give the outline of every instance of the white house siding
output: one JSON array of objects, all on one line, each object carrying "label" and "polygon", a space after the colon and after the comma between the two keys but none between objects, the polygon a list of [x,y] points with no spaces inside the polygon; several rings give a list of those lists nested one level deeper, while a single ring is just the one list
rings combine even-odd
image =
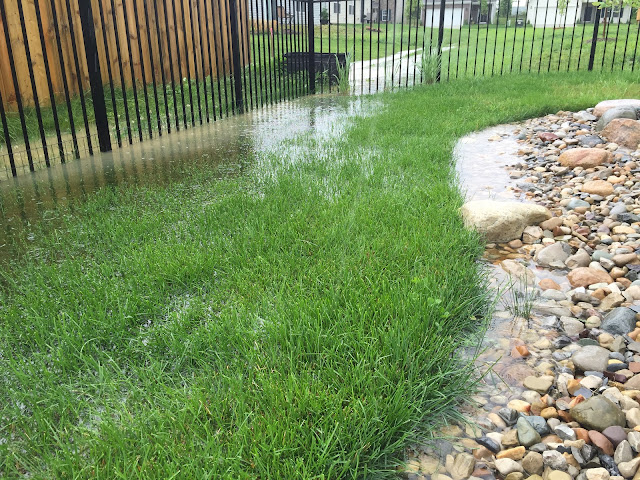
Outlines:
[{"label": "white house siding", "polygon": [[[249,0],[250,14],[252,20],[277,20],[277,8],[274,8],[274,3],[270,0]],[[307,24],[307,3],[287,0],[276,0],[275,7],[282,6],[287,15],[292,15],[291,19],[291,23],[298,24]],[[314,3],[314,24],[319,26],[321,8],[320,3]],[[281,24],[284,21],[280,20]],[[322,4],[324,6],[329,4]]]},{"label": "white house siding", "polygon": [[[322,3],[323,7],[329,9],[329,14],[330,22],[334,24],[353,24],[354,22],[357,24],[363,23],[362,12],[367,23],[372,19],[371,0],[365,0],[364,3],[360,0],[350,0],[348,1],[330,2]],[[339,12],[336,12],[336,5],[339,5]]]},{"label": "white house siding", "polygon": [[[464,15],[465,14],[463,6],[445,6],[444,28],[460,28],[466,19]],[[439,27],[440,11],[438,7],[434,9],[428,7],[425,11],[424,23],[425,27]]]},{"label": "white house siding", "polygon": [[529,0],[527,11],[527,20],[532,26],[540,28],[544,27],[563,26],[572,26],[577,22],[579,8],[576,0],[572,0],[568,2],[564,15],[559,11],[557,0]]}]

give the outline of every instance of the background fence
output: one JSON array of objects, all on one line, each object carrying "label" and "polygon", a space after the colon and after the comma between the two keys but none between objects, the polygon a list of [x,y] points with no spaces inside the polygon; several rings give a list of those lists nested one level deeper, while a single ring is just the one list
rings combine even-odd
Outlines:
[{"label": "background fence", "polygon": [[266,0],[0,0],[0,176],[6,176],[143,140],[218,119],[253,108],[318,91],[369,92],[471,76],[527,72],[582,70],[636,70],[640,29],[637,11],[622,3],[603,10],[584,0],[345,0],[330,1]]}]

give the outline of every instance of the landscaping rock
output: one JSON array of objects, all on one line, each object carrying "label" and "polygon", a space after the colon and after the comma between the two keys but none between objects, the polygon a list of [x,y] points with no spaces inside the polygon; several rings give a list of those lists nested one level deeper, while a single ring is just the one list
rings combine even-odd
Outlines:
[{"label": "landscaping rock", "polygon": [[558,160],[561,165],[572,168],[580,167],[585,168],[593,168],[610,162],[613,158],[610,152],[601,149],[581,148],[574,148],[576,149],[566,150],[559,156]]},{"label": "landscaping rock", "polygon": [[589,345],[590,346],[585,346],[575,352],[572,357],[572,360],[576,368],[581,371],[595,371],[600,372],[605,370],[607,366],[610,352],[606,349],[599,346]]},{"label": "landscaping rock", "polygon": [[587,267],[585,268],[577,268],[571,271],[567,276],[568,279],[572,287],[588,287],[588,286],[600,283],[604,283],[608,284],[613,283],[613,280],[609,274],[605,271],[598,270],[594,268]]},{"label": "landscaping rock", "polygon": [[606,126],[602,132],[602,135],[610,141],[634,150],[637,149],[640,143],[640,122],[636,120],[626,119],[614,119]]},{"label": "landscaping rock", "polygon": [[576,405],[570,409],[571,416],[584,427],[596,430],[600,432],[613,425],[626,426],[626,421],[625,416],[618,406],[608,399],[602,396],[594,396]]},{"label": "landscaping rock", "polygon": [[468,228],[472,228],[484,235],[488,242],[507,242],[520,237],[526,226],[535,225],[549,218],[551,214],[546,208],[536,205],[517,202],[500,202],[488,200],[482,200],[465,203],[461,210],[465,224]]},{"label": "landscaping rock", "polygon": [[571,248],[567,243],[558,242],[543,248],[535,255],[534,260],[540,265],[547,267],[553,266],[554,267],[561,268],[565,267],[564,262],[568,259],[572,252]]},{"label": "landscaping rock", "polygon": [[601,117],[605,112],[612,108],[623,107],[628,106],[640,109],[640,99],[616,99],[614,100],[606,100],[601,102],[596,105],[593,111],[593,115],[597,117]]},{"label": "landscaping rock", "polygon": [[624,335],[632,331],[635,327],[636,322],[635,318],[636,314],[633,310],[625,307],[619,307],[614,309],[603,318],[600,328],[605,331],[613,335]]},{"label": "landscaping rock", "polygon": [[613,120],[619,118],[623,118],[637,120],[637,113],[636,108],[630,105],[621,105],[623,106],[615,107],[611,108],[602,114],[602,115],[595,125],[595,131],[601,131]]}]

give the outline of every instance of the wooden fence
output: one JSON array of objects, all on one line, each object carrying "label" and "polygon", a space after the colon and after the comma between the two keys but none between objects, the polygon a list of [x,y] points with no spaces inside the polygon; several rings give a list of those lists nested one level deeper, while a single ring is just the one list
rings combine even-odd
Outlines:
[{"label": "wooden fence", "polygon": [[[143,82],[143,68],[147,83],[154,79],[160,83],[163,74],[166,81],[181,82],[181,75],[196,79],[196,65],[204,67],[204,76],[219,76],[223,70],[230,74],[233,70],[230,58],[230,23],[228,17],[229,1],[238,2],[238,26],[244,63],[249,63],[249,28],[247,0],[2,0],[6,10],[7,26],[0,20],[0,93],[7,109],[14,109],[16,94],[11,72],[9,49],[5,39],[4,28],[8,29],[18,86],[23,102],[31,106],[34,102],[25,45],[27,41],[40,105],[49,104],[49,93],[43,53],[45,48],[53,91],[58,98],[64,90],[65,74],[68,88],[71,93],[89,89],[89,80],[81,27],[78,2],[91,1],[103,83],[109,83],[107,63],[112,71],[112,85],[121,86],[123,77],[126,86],[132,86],[132,76],[138,82]],[[201,48],[201,44],[210,45],[211,57]],[[21,5],[25,31],[20,20]],[[170,64],[166,57],[172,57],[174,64]],[[39,26],[36,8],[40,14]],[[165,57],[162,63],[160,49]],[[199,78],[203,73],[199,67]]]}]

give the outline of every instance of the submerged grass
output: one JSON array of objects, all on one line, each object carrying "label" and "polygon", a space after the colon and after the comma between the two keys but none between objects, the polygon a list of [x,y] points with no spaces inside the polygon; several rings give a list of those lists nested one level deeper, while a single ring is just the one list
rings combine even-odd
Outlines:
[{"label": "submerged grass", "polygon": [[471,80],[379,96],[385,107],[368,118],[356,119],[342,137],[329,140],[298,139],[286,152],[261,155],[249,176],[220,180],[217,172],[194,169],[184,180],[165,187],[105,189],[75,209],[75,217],[40,240],[3,272],[0,293],[0,476],[46,478],[202,478],[324,479],[393,476],[404,446],[422,432],[421,427],[442,418],[469,392],[474,378],[456,352],[472,340],[485,306],[486,285],[476,260],[483,249],[477,236],[464,230],[457,210],[462,201],[453,179],[452,148],[458,136],[481,127],[562,109],[586,107],[605,97],[638,97],[640,88],[631,75],[606,76],[567,74]]}]

